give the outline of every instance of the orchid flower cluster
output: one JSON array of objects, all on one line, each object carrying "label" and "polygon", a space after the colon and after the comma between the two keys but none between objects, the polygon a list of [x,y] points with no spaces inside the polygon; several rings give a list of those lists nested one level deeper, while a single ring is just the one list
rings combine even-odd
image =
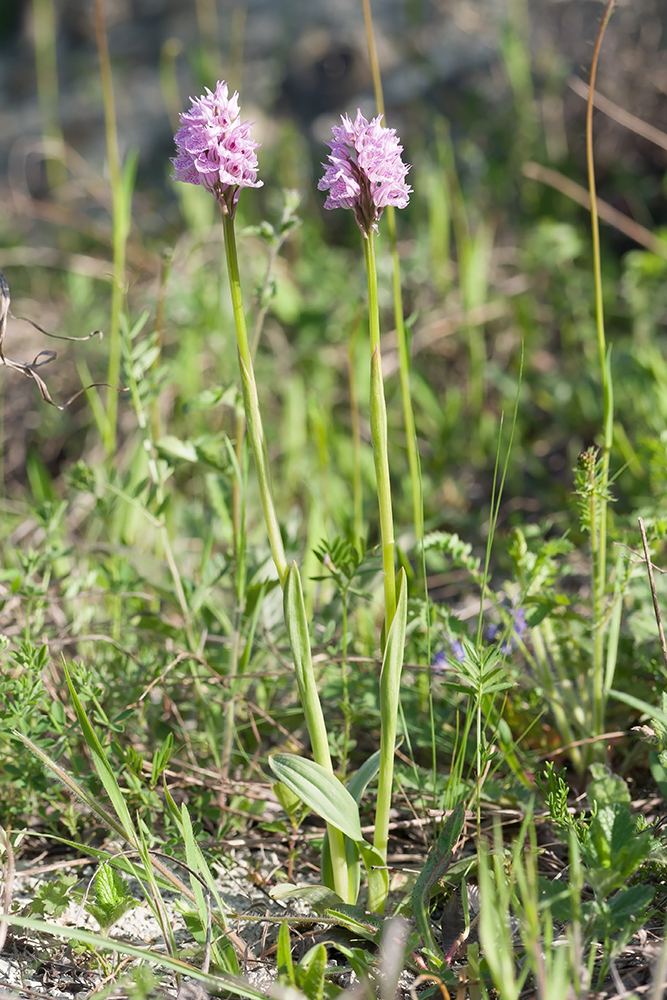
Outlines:
[{"label": "orchid flower cluster", "polygon": [[[318,185],[319,190],[328,192],[324,209],[348,208],[353,210],[361,232],[367,237],[371,227],[375,230],[385,208],[390,205],[401,209],[407,206],[411,189],[405,180],[410,167],[401,160],[402,148],[395,130],[382,126],[382,114],[368,122],[359,109],[354,122],[347,115],[341,116],[341,125],[332,127],[334,141],[330,142],[329,162]],[[238,91],[230,99],[227,83],[218,82],[215,91],[191,100],[191,109],[180,115],[182,125],[175,136],[177,155],[173,160],[175,180],[205,186],[232,215],[243,187],[261,187],[263,182],[257,180],[258,163],[255,151],[260,144],[250,138],[252,123],[248,120],[241,122]]]},{"label": "orchid flower cluster", "polygon": [[233,216],[240,192],[243,187],[261,187],[263,182],[257,180],[258,161],[255,151],[260,144],[250,139],[251,120],[241,121],[237,91],[230,99],[226,82],[218,82],[213,94],[207,87],[207,94],[192,100],[191,110],[180,115],[182,125],[175,135],[177,155],[173,160],[175,180],[203,186],[214,194],[219,203]]},{"label": "orchid flower cluster", "polygon": [[342,125],[332,127],[334,141],[330,143],[329,165],[324,164],[325,173],[318,183],[318,190],[329,192],[324,205],[325,209],[345,208],[352,209],[362,234],[367,237],[372,226],[377,233],[377,224],[385,207],[391,205],[401,209],[407,206],[411,189],[404,180],[410,167],[401,160],[402,147],[399,142],[395,130],[383,127],[380,114],[369,122],[358,109],[354,123],[348,116],[341,116]]},{"label": "orchid flower cluster", "polygon": [[351,208],[363,236],[368,278],[368,301],[371,348],[371,430],[377,482],[385,600],[382,671],[380,677],[381,726],[379,760],[374,766],[378,781],[375,833],[372,846],[362,837],[357,802],[334,775],[326,725],[313,668],[306,612],[298,566],[287,563],[273,497],[271,476],[246,325],[234,231],[234,218],[240,192],[244,187],[260,187],[256,150],[259,144],[251,138],[251,121],[241,121],[237,92],[230,97],[227,85],[220,81],[214,91],[191,101],[191,109],[180,116],[182,124],[175,137],[174,179],[207,188],[220,204],[235,323],[246,426],[251,441],[269,542],[283,593],[285,620],[294,660],[295,678],[309,733],[314,762],[282,753],[269,758],[272,769],[281,781],[328,822],[322,861],[323,878],[345,904],[357,902],[360,855],[368,872],[369,906],[381,914],[388,891],[386,865],[400,686],[407,623],[407,583],[404,569],[396,576],[385,404],[380,353],[380,328],[374,243],[378,223],[386,206],[406,207],[411,190],[405,180],[409,168],[401,159],[402,148],[394,130],[382,127],[381,115],[369,121],[358,111],[354,122],[346,115],[333,130],[334,139],[319,189],[329,191],[324,208]]}]

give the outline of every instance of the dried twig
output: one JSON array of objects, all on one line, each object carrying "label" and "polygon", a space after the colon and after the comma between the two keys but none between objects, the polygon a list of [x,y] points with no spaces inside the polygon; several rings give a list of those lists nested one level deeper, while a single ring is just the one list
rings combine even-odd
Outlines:
[{"label": "dried twig", "polygon": [[665,638],[657,595],[650,553],[643,521],[639,516],[638,521],[641,534],[647,568],[654,609],[665,666],[667,669],[667,646]]},{"label": "dried twig", "polygon": [[[0,364],[6,367],[19,372],[35,382],[44,401],[62,411],[88,390],[94,387],[106,386],[120,392],[128,391],[123,388],[112,386],[105,382],[96,382],[79,390],[61,404],[56,403],[52,398],[45,382],[37,370],[55,360],[57,356],[56,352],[51,350],[43,350],[38,353],[32,362],[17,362],[7,357],[4,352],[4,342],[7,326],[7,321],[10,314],[10,304],[11,300],[9,287],[2,271],[0,269]],[[55,339],[71,341],[86,341],[98,335],[101,340],[103,335],[101,331],[95,331],[83,337],[74,337],[51,334],[32,321],[23,319],[42,333]],[[11,317],[22,319],[22,317]]]}]

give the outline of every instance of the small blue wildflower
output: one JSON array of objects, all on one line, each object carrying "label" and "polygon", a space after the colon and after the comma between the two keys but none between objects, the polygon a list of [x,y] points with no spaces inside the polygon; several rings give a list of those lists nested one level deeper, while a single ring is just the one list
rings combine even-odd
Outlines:
[{"label": "small blue wildflower", "polygon": [[[508,655],[518,648],[519,642],[523,640],[528,628],[523,607],[518,607],[514,613],[511,624],[511,630],[508,636],[500,645],[500,652],[504,655]],[[505,631],[504,627],[499,624],[489,624],[486,629],[486,638],[490,641],[494,641],[499,634]]]},{"label": "small blue wildflower", "polygon": [[465,657],[465,653],[463,645],[460,640],[447,638],[446,641],[446,647],[435,654],[432,660],[431,666],[434,671],[442,673],[446,670],[451,660],[461,663]]},{"label": "small blue wildflower", "polygon": [[444,672],[448,664],[447,656],[444,650],[441,650],[436,653],[432,659],[431,666],[433,671],[438,672]]},{"label": "small blue wildflower", "polygon": [[465,658],[465,651],[462,642],[453,638],[450,642],[450,649],[453,657],[461,664]]}]

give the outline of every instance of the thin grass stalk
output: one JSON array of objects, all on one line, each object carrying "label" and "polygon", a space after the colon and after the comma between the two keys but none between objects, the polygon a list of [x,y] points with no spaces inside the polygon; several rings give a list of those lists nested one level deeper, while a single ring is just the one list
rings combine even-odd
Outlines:
[{"label": "thin grass stalk", "polygon": [[180,126],[179,115],[182,103],[178,85],[177,69],[176,62],[183,49],[182,42],[176,38],[168,38],[163,42],[160,53],[159,70],[159,79],[162,96],[172,129],[175,133]]},{"label": "thin grass stalk", "polygon": [[[155,495],[158,506],[162,505],[165,499],[162,483],[157,464],[154,442],[151,433],[151,426],[140,395],[132,364],[127,362],[127,382],[141,437],[143,450],[146,456],[150,481],[155,489]],[[157,522],[160,541],[171,575],[177,600],[182,614],[190,652],[196,652],[197,645],[192,626],[191,615],[178,566],[176,562],[164,518],[160,517]],[[127,355],[131,358],[131,343],[128,329],[127,344]]]},{"label": "thin grass stalk", "polygon": [[[62,147],[63,137],[60,121],[58,102],[57,51],[56,41],[57,35],[54,0],[32,0],[34,41],[37,78],[38,101],[44,141],[54,140]],[[48,185],[52,191],[66,180],[66,172],[63,163],[47,155],[46,170]]]},{"label": "thin grass stalk", "polygon": [[611,448],[613,443],[613,392],[605,332],[599,229],[594,164],[593,137],[593,108],[597,69],[602,40],[616,0],[608,0],[595,44],[591,66],[586,121],[586,136],[587,168],[590,202],[594,272],[596,325],[600,370],[603,392],[603,440],[599,507],[596,520],[591,522],[591,540],[597,542],[597,552],[593,551],[594,576],[593,583],[593,629],[594,651],[593,691],[593,735],[601,733],[604,727],[604,679],[605,673],[603,616],[606,585],[607,523],[607,492]]},{"label": "thin grass stalk", "polygon": [[195,0],[196,12],[200,45],[200,64],[199,69],[203,79],[217,79],[219,75],[218,71],[221,61],[219,21],[216,0]]},{"label": "thin grass stalk", "polygon": [[[99,59],[104,111],[107,157],[112,198],[113,260],[111,312],[109,334],[109,354],[107,378],[109,385],[115,387],[119,384],[121,360],[121,337],[120,326],[125,294],[126,243],[129,229],[127,198],[123,182],[119,149],[112,75],[106,30],[104,8],[104,0],[95,0],[94,4],[96,41]],[[104,443],[107,458],[115,452],[118,399],[116,388],[107,391],[106,410],[107,425]]]},{"label": "thin grass stalk", "polygon": [[[423,500],[421,486],[421,473],[410,383],[410,361],[403,309],[401,272],[397,241],[396,213],[393,205],[385,209],[392,261],[392,286],[394,317],[397,339],[399,363],[399,377],[410,474],[414,531],[417,544],[423,539]],[[372,18],[370,0],[362,0],[369,59],[371,67],[377,112],[386,119],[383,91]]]},{"label": "thin grass stalk", "polygon": [[395,614],[396,603],[393,517],[388,455],[387,428],[387,414],[381,365],[379,307],[377,289],[377,276],[373,228],[363,240],[365,253],[368,285],[370,346],[371,354],[371,433],[377,484],[381,539],[385,609],[385,636],[387,635]]},{"label": "thin grass stalk", "polygon": [[272,554],[281,584],[284,588],[288,570],[280,528],[275,508],[271,479],[252,359],[248,338],[243,303],[233,220],[227,211],[222,211],[222,219],[225,247],[241,371],[245,414],[247,427],[254,453],[261,499]]}]

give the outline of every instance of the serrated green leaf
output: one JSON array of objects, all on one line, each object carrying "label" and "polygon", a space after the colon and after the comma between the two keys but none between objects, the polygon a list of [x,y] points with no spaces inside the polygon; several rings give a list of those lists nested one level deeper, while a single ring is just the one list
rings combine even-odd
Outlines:
[{"label": "serrated green leaf", "polygon": [[125,881],[114,869],[107,865],[102,865],[97,870],[94,881],[94,885],[97,903],[105,909],[111,910],[126,898],[129,894],[129,890]]},{"label": "serrated green leaf", "polygon": [[628,922],[632,922],[638,929],[643,922],[644,912],[653,899],[655,892],[655,887],[647,885],[636,885],[619,890],[608,900],[609,912],[618,928],[624,927]]}]

